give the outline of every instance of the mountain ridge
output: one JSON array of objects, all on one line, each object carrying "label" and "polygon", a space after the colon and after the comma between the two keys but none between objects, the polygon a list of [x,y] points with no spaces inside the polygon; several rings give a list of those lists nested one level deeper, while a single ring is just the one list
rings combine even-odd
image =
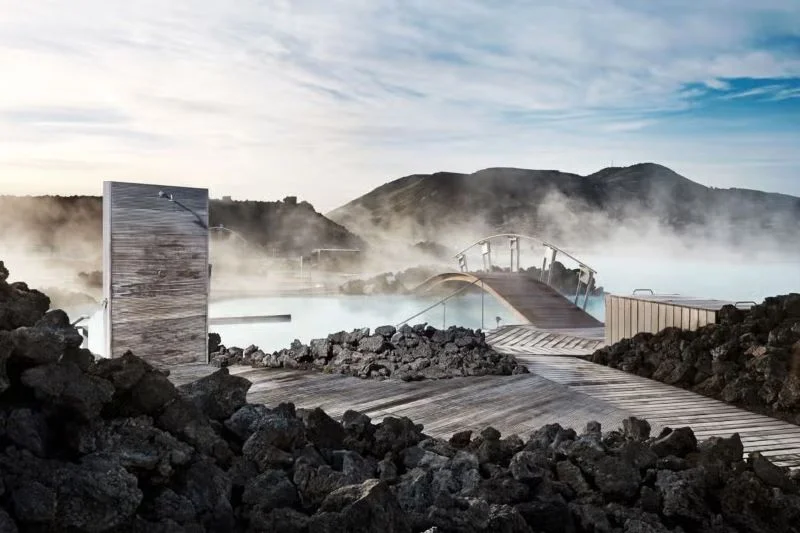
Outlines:
[{"label": "mountain ridge", "polygon": [[800,223],[800,198],[784,194],[747,189],[709,187],[694,181],[661,164],[647,162],[623,167],[607,167],[586,175],[553,170],[526,169],[511,167],[489,167],[469,174],[441,171],[430,174],[413,174],[388,182],[349,202],[326,213],[327,217],[368,239],[380,239],[379,232],[401,234],[409,240],[437,240],[437,235],[449,230],[462,233],[469,228],[475,234],[506,230],[546,233],[550,236],[576,242],[586,241],[590,234],[596,238],[609,238],[622,226],[654,228],[699,238],[717,237],[740,243],[770,230],[776,238],[792,234],[793,224]]}]

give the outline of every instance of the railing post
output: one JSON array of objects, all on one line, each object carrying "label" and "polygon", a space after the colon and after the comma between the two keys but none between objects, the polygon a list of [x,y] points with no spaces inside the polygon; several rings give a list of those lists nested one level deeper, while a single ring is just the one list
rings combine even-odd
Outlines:
[{"label": "railing post", "polygon": [[465,255],[460,253],[457,257],[459,265],[459,268],[460,272],[468,272],[467,259]]},{"label": "railing post", "polygon": [[482,255],[484,271],[487,272],[491,272],[491,246],[490,241],[484,241],[480,243],[482,247]]},{"label": "railing post", "polygon": [[442,303],[443,309],[443,325],[442,329],[445,330],[446,328],[446,302],[444,302]]},{"label": "railing post", "polygon": [[552,279],[553,267],[556,260],[557,255],[557,251],[556,249],[552,249],[552,253],[549,268],[547,279],[547,284],[551,286]]},{"label": "railing post", "polygon": [[584,297],[582,308],[585,312],[587,306],[589,294],[592,289],[593,281],[594,283],[593,273],[589,271],[589,276],[587,281],[587,285]]},{"label": "railing post", "polygon": [[509,237],[510,257],[510,272],[519,272],[519,253],[520,249],[519,238],[515,236]]},{"label": "railing post", "polygon": [[484,294],[485,296],[484,284],[482,280],[481,281],[481,330],[485,329],[484,328]]}]

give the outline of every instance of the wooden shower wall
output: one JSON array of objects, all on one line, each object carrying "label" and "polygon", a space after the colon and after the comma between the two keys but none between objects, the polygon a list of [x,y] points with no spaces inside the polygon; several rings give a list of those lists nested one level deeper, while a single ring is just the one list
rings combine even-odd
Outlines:
[{"label": "wooden shower wall", "polygon": [[[107,304],[105,315],[105,344],[107,357],[118,357],[128,350],[158,366],[207,361],[208,303],[209,283],[208,190],[204,189],[117,182],[105,182],[103,200],[103,233],[104,293]],[[175,203],[158,195],[162,192],[173,195]],[[178,202],[190,210],[182,208]]]}]

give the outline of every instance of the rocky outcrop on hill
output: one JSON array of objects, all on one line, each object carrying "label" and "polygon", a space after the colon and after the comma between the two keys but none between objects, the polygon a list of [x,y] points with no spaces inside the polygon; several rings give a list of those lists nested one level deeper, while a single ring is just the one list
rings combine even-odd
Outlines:
[{"label": "rocky outcrop on hill", "polygon": [[695,531],[767,533],[797,531],[800,520],[800,484],[795,476],[756,453],[745,459],[739,435],[698,442],[690,428],[676,428],[651,438],[648,422],[630,417],[620,429],[604,432],[598,423],[589,423],[582,434],[554,423],[538,429],[525,439],[486,428],[476,435],[464,430],[446,441],[425,435],[423,427],[406,418],[388,417],[376,424],[364,414],[348,410],[338,422],[319,409],[298,409],[290,402],[271,407],[246,403],[250,382],[223,369],[178,388],[162,372],[130,353],[116,359],[97,360],[80,346],[81,338],[63,311],[47,311],[34,293],[25,306],[0,275],[0,311],[15,321],[0,324],[0,449],[0,531],[99,533],[247,532],[276,531],[287,533],[359,532],[417,533],[422,531],[492,533],[690,532]]},{"label": "rocky outcrop on hill", "polygon": [[398,329],[393,326],[380,326],[372,332],[367,328],[330,334],[326,338],[313,340],[306,346],[296,339],[289,348],[266,355],[254,345],[243,350],[239,348],[227,348],[219,344],[218,336],[210,340],[209,347],[212,352],[212,365],[221,366],[245,364],[263,368],[293,368],[312,369],[364,378],[381,379],[391,378],[406,381],[487,375],[509,375],[529,372],[512,356],[497,353],[486,343],[484,332],[458,327],[441,330],[422,324],[413,327],[405,325]]},{"label": "rocky outcrop on hill", "polygon": [[588,358],[592,361],[673,385],[679,386],[754,411],[782,418],[800,425],[800,293],[766,298],[763,303],[748,310],[727,306],[720,311],[720,323],[706,326],[696,331],[668,328],[656,334],[642,333],[597,351]]}]

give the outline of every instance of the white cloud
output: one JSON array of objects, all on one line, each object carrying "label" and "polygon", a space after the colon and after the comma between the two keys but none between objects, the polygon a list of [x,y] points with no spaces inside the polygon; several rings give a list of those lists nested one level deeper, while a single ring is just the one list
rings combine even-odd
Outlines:
[{"label": "white cloud", "polygon": [[736,99],[757,96],[761,96],[773,93],[777,93],[784,87],[780,85],[769,85],[743,91],[725,94],[719,98],[724,99]]},{"label": "white cloud", "polygon": [[[226,2],[206,0],[143,1],[77,0],[72,2],[0,0],[0,185],[3,192],[100,192],[100,179],[136,179],[211,186],[213,194],[275,199],[295,192],[325,210],[401,174],[449,169],[473,172],[482,166],[515,165],[591,172],[613,160],[654,160],[690,170],[715,153],[709,164],[729,164],[732,183],[747,177],[735,167],[742,154],[767,149],[768,141],[755,139],[736,153],[720,148],[699,150],[697,134],[687,130],[683,140],[649,133],[654,114],[687,108],[687,99],[700,93],[687,84],[727,90],[726,77],[800,77],[800,58],[753,47],[763,33],[796,35],[800,11],[796,0],[735,1],[709,0],[700,8],[681,0],[657,8],[633,1],[577,0],[537,5],[523,0],[458,2],[411,0],[401,2],[284,0]],[[688,175],[703,182],[716,176]]]}]

